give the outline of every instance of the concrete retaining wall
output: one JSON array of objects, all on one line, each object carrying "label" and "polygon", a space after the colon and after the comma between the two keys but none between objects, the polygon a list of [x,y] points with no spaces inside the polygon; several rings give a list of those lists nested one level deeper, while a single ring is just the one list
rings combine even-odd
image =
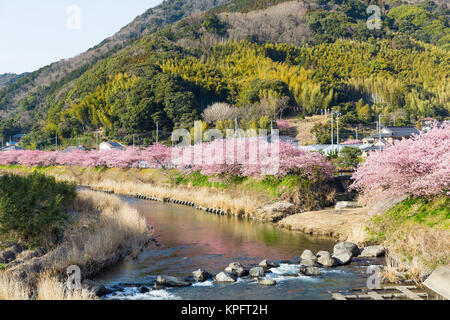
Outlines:
[{"label": "concrete retaining wall", "polygon": [[450,300],[450,266],[442,266],[437,269],[428,277],[424,283],[425,286],[430,289],[447,299]]}]

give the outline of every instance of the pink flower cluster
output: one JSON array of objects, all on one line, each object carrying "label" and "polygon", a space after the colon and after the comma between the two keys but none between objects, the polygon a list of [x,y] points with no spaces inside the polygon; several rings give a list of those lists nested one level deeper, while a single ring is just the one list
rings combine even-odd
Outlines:
[{"label": "pink flower cluster", "polygon": [[258,176],[270,174],[280,177],[286,176],[288,174],[295,174],[312,178],[317,174],[326,179],[331,179],[334,174],[334,167],[332,163],[328,162],[324,156],[317,152],[307,152],[299,149],[289,141],[280,141],[276,144],[268,143],[265,139],[256,138],[243,138],[223,139],[187,147],[174,149],[175,156],[172,157],[179,167],[183,167],[191,171],[199,171],[205,175],[215,175]]},{"label": "pink flower cluster", "polygon": [[382,197],[421,196],[430,196],[446,194],[450,195],[450,124],[446,123],[439,127],[432,128],[429,132],[414,136],[410,139],[404,139],[396,142],[382,151],[376,151],[371,153],[365,163],[361,165],[353,176],[354,182],[350,188],[363,192],[369,201],[376,201]]},{"label": "pink flower cluster", "polygon": [[0,165],[17,164],[31,167],[36,166],[45,166],[58,165],[88,167],[101,167],[99,166],[126,168],[133,167],[138,167],[144,160],[147,166],[152,167],[158,167],[161,165],[168,165],[170,162],[170,149],[162,144],[158,144],[146,149],[129,148],[125,151],[118,150],[100,151],[95,150],[87,151],[76,150],[71,152],[51,151],[23,150],[0,152]]},{"label": "pink flower cluster", "polygon": [[263,139],[255,138],[235,138],[233,139],[222,139],[186,147],[169,147],[159,144],[151,146],[145,149],[129,148],[125,151],[118,150],[102,151],[88,151],[58,152],[23,150],[0,152],[0,165],[17,164],[27,166],[45,166],[58,165],[88,167],[101,167],[99,166],[126,168],[135,167],[174,167],[191,172],[198,171],[205,175],[218,175],[257,176],[269,174],[282,177],[288,174],[296,174],[309,177],[318,176],[326,178],[332,178],[334,171],[334,166],[323,156],[316,152],[307,152],[300,150],[290,142],[269,143]]},{"label": "pink flower cluster", "polygon": [[281,130],[279,131],[281,132],[285,132],[289,130],[291,126],[289,122],[287,120],[281,119],[277,121],[277,129]]},{"label": "pink flower cluster", "polygon": [[347,141],[340,143],[343,145],[347,145],[362,144],[362,141],[361,140],[353,139],[350,139],[346,140]]}]

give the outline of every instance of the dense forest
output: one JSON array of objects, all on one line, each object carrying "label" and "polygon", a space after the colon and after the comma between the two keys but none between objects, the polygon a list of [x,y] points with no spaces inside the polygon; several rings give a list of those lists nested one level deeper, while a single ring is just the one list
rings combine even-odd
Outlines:
[{"label": "dense forest", "polygon": [[[26,91],[16,103],[12,103],[11,93],[20,88],[20,81],[27,81],[25,77],[0,91],[0,107],[3,113],[0,132],[4,139],[14,133],[25,132],[24,145],[36,148],[46,148],[56,136],[64,141],[101,132],[104,138],[114,138],[131,144],[133,134],[147,144],[155,141],[157,126],[160,138],[165,139],[174,128],[190,128],[208,106],[221,101],[235,108],[249,111],[240,124],[250,127],[268,127],[269,118],[289,112],[301,117],[321,113],[325,108],[341,111],[343,124],[372,124],[379,113],[396,124],[414,124],[422,117],[447,118],[450,111],[450,30],[448,20],[450,11],[445,4],[419,0],[416,5],[389,1],[381,12],[381,29],[367,29],[367,6],[376,2],[355,0],[273,1],[250,0],[236,0],[225,3],[217,0],[217,7],[205,13],[195,13],[175,23],[147,33],[129,42],[126,46],[95,61],[36,91]],[[221,119],[220,126],[234,126],[233,119]],[[178,1],[166,1],[168,7]],[[12,108],[18,112],[8,112]]]}]

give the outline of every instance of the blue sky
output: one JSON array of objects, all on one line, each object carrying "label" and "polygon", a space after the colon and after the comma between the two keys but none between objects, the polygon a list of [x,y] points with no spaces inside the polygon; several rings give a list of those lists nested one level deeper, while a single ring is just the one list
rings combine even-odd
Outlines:
[{"label": "blue sky", "polygon": [[[163,0],[26,0],[0,0],[0,74],[9,72],[14,73],[31,72],[51,63],[66,58],[72,57],[89,49],[116,32],[146,10],[160,4]],[[76,11],[67,12],[68,8],[74,5],[80,9],[79,30],[77,26]]]}]

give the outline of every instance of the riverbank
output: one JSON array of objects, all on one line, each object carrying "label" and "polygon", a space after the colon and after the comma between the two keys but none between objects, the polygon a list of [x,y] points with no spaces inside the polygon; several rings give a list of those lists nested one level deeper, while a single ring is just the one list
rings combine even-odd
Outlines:
[{"label": "riverbank", "polygon": [[[334,204],[335,187],[329,182],[313,181],[293,175],[279,179],[270,177],[264,179],[250,178],[234,178],[222,179],[202,175],[198,173],[188,174],[171,169],[105,168],[107,167],[93,168],[70,167],[64,166],[36,167],[31,168],[17,165],[0,166],[0,172],[19,174],[28,174],[32,172],[38,172],[55,177],[59,181],[69,181],[98,190],[129,196],[141,195],[161,199],[171,199],[186,202],[192,202],[201,208],[224,211],[227,215],[254,219],[254,220],[275,222],[290,214],[312,210],[316,210]],[[277,202],[284,203],[291,203],[291,205],[272,205]]]},{"label": "riverbank", "polygon": [[3,242],[4,249],[1,255],[9,257],[2,265],[0,273],[0,300],[74,300],[95,299],[98,288],[84,281],[82,290],[67,290],[65,283],[67,279],[66,271],[69,266],[75,265],[80,268],[82,280],[89,279],[97,274],[106,267],[110,266],[125,258],[134,258],[140,252],[149,241],[151,236],[145,220],[140,215],[138,211],[132,208],[115,196],[86,190],[77,192],[77,197],[67,211],[70,215],[70,222],[64,232],[61,240],[56,246],[34,248],[30,246],[7,242]]},{"label": "riverbank", "polygon": [[366,243],[369,235],[365,229],[370,219],[368,212],[369,208],[353,208],[343,209],[338,211],[333,208],[324,210],[312,211],[292,215],[285,218],[278,222],[279,226],[292,230],[300,231],[307,234],[315,236],[325,236],[333,238],[340,241],[349,241],[360,245]]},{"label": "riverbank", "polygon": [[[386,223],[383,231],[377,236],[374,226],[385,217],[390,216],[387,211],[374,218],[368,208],[355,208],[338,211],[331,209],[322,210],[312,205],[313,210],[306,210],[304,205],[310,197],[300,199],[298,185],[298,181],[291,177],[273,184],[250,179],[234,182],[216,180],[199,175],[180,176],[175,170],[141,169],[96,168],[87,169],[75,167],[37,167],[32,169],[20,166],[2,166],[0,171],[24,174],[35,171],[51,175],[60,180],[66,180],[98,190],[152,200],[166,201],[193,206],[211,213],[248,218],[265,222],[275,222],[288,229],[301,231],[307,234],[330,237],[342,241],[351,241],[361,245],[381,244],[388,248],[387,266],[385,270],[385,279],[390,282],[402,281],[402,279],[414,279],[419,283],[438,266],[448,263],[448,251],[441,248],[449,248],[448,228],[441,228],[441,222],[448,221],[448,217],[435,225],[427,226],[416,222],[409,225],[409,230],[404,229],[402,223]],[[414,216],[410,207],[405,212]],[[393,236],[382,237],[389,234]]]}]

